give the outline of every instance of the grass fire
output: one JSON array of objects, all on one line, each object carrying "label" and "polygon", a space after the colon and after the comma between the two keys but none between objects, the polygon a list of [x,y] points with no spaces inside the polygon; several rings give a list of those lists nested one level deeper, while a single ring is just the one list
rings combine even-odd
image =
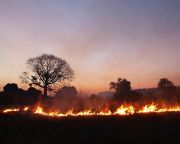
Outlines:
[{"label": "grass fire", "polygon": [[[14,83],[9,83],[4,86],[2,92],[0,92],[0,134],[5,142],[6,143],[36,143],[40,144],[53,143],[72,143],[75,141],[79,143],[84,143],[85,141],[88,143],[107,143],[105,142],[111,143],[116,141],[128,143],[145,143],[159,141],[163,143],[167,141],[175,143],[179,143],[177,127],[180,127],[180,88],[167,78],[161,78],[157,84],[157,87],[145,89],[133,89],[131,86],[131,82],[124,78],[118,78],[116,82],[110,82],[108,91],[90,95],[78,90],[75,86],[68,85],[60,86],[61,82],[65,80],[69,80],[74,77],[74,73],[66,61],[52,55],[43,54],[42,56],[29,59],[27,63],[32,69],[32,71],[36,76],[31,75],[25,71],[19,78],[30,86],[27,90],[20,88]],[[172,131],[167,135],[166,131]],[[56,81],[60,85],[55,85]],[[167,138],[161,138],[165,136]],[[121,138],[119,139],[119,134]]]},{"label": "grass fire", "polygon": [[54,111],[48,110],[47,112],[43,110],[44,109],[40,106],[36,106],[38,107],[34,109],[28,108],[30,107],[18,108],[7,108],[3,109],[0,111],[2,114],[11,113],[17,113],[31,112],[31,114],[36,115],[46,116],[53,117],[58,117],[75,116],[110,116],[117,115],[115,116],[122,115],[127,115],[140,114],[158,113],[175,112],[180,112],[180,107],[178,106],[170,107],[160,108],[156,105],[152,104],[148,105],[146,105],[143,107],[139,109],[135,109],[135,107],[131,106],[126,106],[126,107],[122,105],[123,106],[118,107],[116,111],[114,112],[112,112],[109,110],[96,112],[91,109],[84,110],[79,112],[74,112],[73,109],[68,110],[66,113],[63,113],[59,111]]},{"label": "grass fire", "polygon": [[180,0],[0,0],[0,144],[97,144],[155,144],[180,144],[180,28]]}]

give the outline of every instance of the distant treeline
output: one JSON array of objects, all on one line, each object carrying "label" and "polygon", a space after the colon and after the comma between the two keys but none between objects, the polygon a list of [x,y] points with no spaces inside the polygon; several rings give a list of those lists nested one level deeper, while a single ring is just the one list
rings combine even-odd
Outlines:
[{"label": "distant treeline", "polygon": [[66,111],[70,109],[77,111],[79,111],[90,108],[96,111],[101,110],[106,110],[107,108],[113,111],[120,105],[133,105],[136,107],[140,107],[152,103],[157,104],[160,106],[169,106],[180,105],[180,87],[175,86],[173,83],[166,78],[160,79],[157,85],[157,88],[144,89],[132,90],[131,86],[131,82],[124,79],[118,78],[117,82],[111,82],[110,85],[111,92],[103,93],[95,95],[92,95],[88,97],[84,97],[83,94],[79,95],[75,87],[64,86],[56,92],[55,96],[48,97],[44,97],[41,91],[35,88],[31,87],[27,90],[20,89],[15,83],[5,85],[2,92],[0,92],[0,107],[9,106],[35,106],[36,104],[40,104],[48,108],[55,109],[59,109],[62,111]]},{"label": "distant treeline", "polygon": [[114,93],[113,96],[113,100],[115,104],[113,104],[113,106],[117,104],[117,105],[122,104],[130,104],[139,107],[139,106],[143,106],[147,104],[151,104],[152,103],[157,104],[160,106],[170,106],[179,105],[180,103],[180,87],[175,86],[173,82],[168,80],[169,79],[165,78],[160,79],[157,85],[157,88],[142,89],[136,90],[132,90],[131,87],[131,82],[124,79],[118,78],[117,82],[111,82],[110,85],[110,89],[112,89]]},{"label": "distant treeline", "polygon": [[3,87],[3,91],[1,92],[0,93],[0,106],[12,106],[23,105],[21,106],[26,105],[33,105],[37,102],[41,95],[41,91],[36,89],[36,88],[31,87],[27,90],[24,90],[20,88],[18,88],[17,84],[14,83],[10,84],[10,83],[8,84]]}]

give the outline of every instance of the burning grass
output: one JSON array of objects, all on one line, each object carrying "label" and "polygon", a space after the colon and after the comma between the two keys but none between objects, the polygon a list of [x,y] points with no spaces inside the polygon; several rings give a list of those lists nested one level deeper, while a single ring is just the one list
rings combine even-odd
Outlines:
[{"label": "burning grass", "polygon": [[93,111],[93,109],[89,109],[78,112],[73,111],[73,109],[68,110],[67,112],[63,113],[57,110],[51,110],[45,111],[42,106],[37,106],[34,110],[34,108],[27,107],[19,108],[6,108],[1,110],[0,112],[5,114],[8,113],[13,113],[30,112],[35,115],[47,116],[52,117],[60,117],[75,116],[73,117],[80,116],[105,116],[122,115],[131,115],[139,113],[142,114],[157,113],[174,112],[180,112],[180,108],[179,106],[167,107],[162,108],[157,105],[153,104],[149,104],[151,105],[146,105],[138,109],[133,106],[126,106],[122,105],[116,109],[117,110],[113,112],[108,109],[99,111]]}]

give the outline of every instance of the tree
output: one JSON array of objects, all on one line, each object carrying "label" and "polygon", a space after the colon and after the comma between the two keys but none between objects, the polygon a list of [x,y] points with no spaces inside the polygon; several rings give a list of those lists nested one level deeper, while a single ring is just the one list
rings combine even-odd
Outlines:
[{"label": "tree", "polygon": [[177,97],[178,95],[176,87],[172,81],[170,81],[166,78],[162,78],[158,83],[158,89],[159,89],[161,93],[159,94],[161,94],[160,97],[168,103],[166,104],[172,104],[176,103],[178,98]]},{"label": "tree", "polygon": [[28,90],[26,92],[26,99],[25,99],[27,104],[30,105],[35,105],[38,101],[38,100],[41,96],[41,91],[33,87],[32,87],[28,88]]},{"label": "tree", "polygon": [[0,103],[3,104],[4,103],[6,105],[17,105],[19,101],[19,89],[17,84],[13,83],[10,83],[6,84],[3,88],[4,92],[3,93],[4,97],[2,98],[4,98],[3,103]]},{"label": "tree", "polygon": [[34,85],[39,86],[39,87],[44,89],[44,97],[48,96],[47,95],[47,91],[51,89],[51,88],[54,84],[63,82],[65,80],[72,80],[73,76],[74,78],[74,73],[69,64],[64,60],[53,55],[45,54],[42,55],[37,57],[34,57],[27,60],[27,64],[29,68],[30,68],[32,73],[24,72],[23,73],[20,77],[21,78],[23,82],[27,83],[31,86]]},{"label": "tree", "polygon": [[11,83],[13,84],[10,83],[6,84],[3,88],[5,93],[12,93],[16,94],[18,92],[18,88],[17,84],[13,83]]},{"label": "tree", "polygon": [[161,81],[158,82],[158,88],[160,89],[164,89],[175,88],[174,83],[173,82],[168,80],[167,78],[163,78],[159,80]]},{"label": "tree", "polygon": [[117,82],[111,82],[110,85],[110,89],[115,91],[114,98],[116,99],[120,99],[124,100],[124,98],[126,102],[127,98],[127,95],[128,97],[131,93],[131,85],[130,81],[128,81],[125,79],[118,78]]}]

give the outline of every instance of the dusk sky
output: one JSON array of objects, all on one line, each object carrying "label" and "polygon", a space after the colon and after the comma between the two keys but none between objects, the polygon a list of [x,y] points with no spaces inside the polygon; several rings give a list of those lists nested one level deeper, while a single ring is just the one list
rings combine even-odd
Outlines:
[{"label": "dusk sky", "polygon": [[138,77],[139,79],[141,88],[156,87],[159,79],[163,77],[167,77],[177,85],[180,85],[180,0],[0,0],[0,68],[0,81],[1,89],[7,82],[15,82],[20,86],[24,86],[19,79],[19,75],[26,70],[26,60],[31,57],[38,56],[44,53],[53,54],[66,60],[75,72],[77,78],[71,83],[79,88],[81,84],[83,90],[89,92],[97,92],[109,90],[109,82],[116,81],[118,77],[126,78],[131,81],[133,89],[138,88]]}]

